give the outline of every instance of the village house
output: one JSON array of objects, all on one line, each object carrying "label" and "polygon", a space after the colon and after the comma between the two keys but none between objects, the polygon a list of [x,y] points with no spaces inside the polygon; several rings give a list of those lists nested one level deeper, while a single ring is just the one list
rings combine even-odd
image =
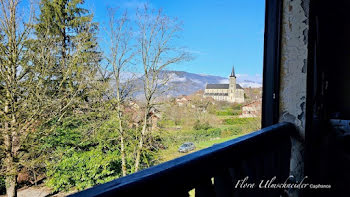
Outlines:
[{"label": "village house", "polygon": [[256,100],[255,100],[242,106],[242,114],[238,117],[243,118],[253,117],[257,117],[261,116],[261,108],[262,100],[260,99]]},{"label": "village house", "polygon": [[[136,128],[141,126],[144,120],[143,121],[143,117],[141,107],[135,102],[134,101],[130,101],[124,108],[124,113],[126,113],[126,116],[129,116],[131,121],[130,121],[128,126],[131,128]],[[153,107],[148,114],[148,124],[151,125],[151,131],[158,129],[158,122],[161,118],[161,114],[159,110]]]},{"label": "village house", "polygon": [[152,108],[150,112],[148,114],[149,120],[148,124],[151,125],[151,131],[154,131],[158,129],[158,122],[161,118],[161,114],[159,110],[155,108]]},{"label": "village house", "polygon": [[188,97],[190,96],[188,96],[183,95],[175,99],[176,104],[179,106],[184,106],[188,104],[189,102],[190,104],[191,98]]}]

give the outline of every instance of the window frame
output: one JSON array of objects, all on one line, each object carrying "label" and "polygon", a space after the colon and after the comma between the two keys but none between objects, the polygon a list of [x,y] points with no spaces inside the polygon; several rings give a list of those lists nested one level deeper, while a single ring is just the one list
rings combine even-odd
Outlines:
[{"label": "window frame", "polygon": [[265,0],[265,20],[264,43],[264,49],[263,72],[263,81],[262,104],[262,118],[261,122],[262,128],[278,123],[279,117],[279,93],[280,81],[281,47],[281,36],[282,14],[282,0]]}]

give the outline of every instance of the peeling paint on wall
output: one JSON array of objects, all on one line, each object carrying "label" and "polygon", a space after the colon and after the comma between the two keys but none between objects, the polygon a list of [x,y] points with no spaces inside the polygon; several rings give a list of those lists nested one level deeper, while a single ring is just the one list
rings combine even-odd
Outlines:
[{"label": "peeling paint on wall", "polygon": [[287,113],[295,118],[293,123],[298,126],[300,136],[304,139],[305,134],[304,129],[305,127],[304,123],[305,115],[304,111],[305,106],[306,90],[307,45],[307,41],[308,23],[306,9],[302,6],[306,4],[301,0],[285,0],[283,5],[282,34],[281,57],[281,71],[280,106],[281,122],[285,115],[283,114]]},{"label": "peeling paint on wall", "polygon": [[[291,171],[290,173],[295,176],[297,181],[301,180],[303,177],[303,160],[304,152],[303,141],[305,138],[305,124],[306,90],[306,74],[307,64],[308,20],[309,0],[283,0],[283,6],[281,56],[281,70],[280,93],[280,121],[285,121],[293,123],[297,126],[300,139],[292,139],[292,146]],[[299,194],[291,194],[291,196],[296,196]]]}]

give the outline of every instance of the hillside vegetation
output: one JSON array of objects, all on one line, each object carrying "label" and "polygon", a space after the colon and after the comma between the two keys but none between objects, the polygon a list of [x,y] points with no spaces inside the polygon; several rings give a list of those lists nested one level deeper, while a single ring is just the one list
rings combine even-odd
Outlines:
[{"label": "hillside vegetation", "polygon": [[[165,148],[161,149],[157,155],[159,156],[157,164],[166,161],[185,155],[184,153],[179,153],[178,149],[180,145],[186,142],[193,142],[196,147],[195,151],[212,146],[214,144],[220,143],[240,136],[256,130],[260,129],[260,117],[254,118],[239,118],[238,115],[241,114],[241,104],[230,104],[222,102],[209,102],[202,99],[202,105],[207,102],[206,108],[201,108],[199,109],[191,104],[183,106],[178,106],[175,104],[169,104],[164,113],[163,119],[159,122],[160,126],[159,133]],[[197,99],[201,100],[198,96]],[[196,101],[192,101],[194,104]]]}]

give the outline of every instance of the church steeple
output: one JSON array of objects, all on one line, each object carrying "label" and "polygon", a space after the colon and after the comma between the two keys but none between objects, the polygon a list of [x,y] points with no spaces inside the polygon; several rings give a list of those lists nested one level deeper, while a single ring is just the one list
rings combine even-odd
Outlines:
[{"label": "church steeple", "polygon": [[233,65],[232,70],[230,77],[236,77],[235,74],[234,67]]}]

